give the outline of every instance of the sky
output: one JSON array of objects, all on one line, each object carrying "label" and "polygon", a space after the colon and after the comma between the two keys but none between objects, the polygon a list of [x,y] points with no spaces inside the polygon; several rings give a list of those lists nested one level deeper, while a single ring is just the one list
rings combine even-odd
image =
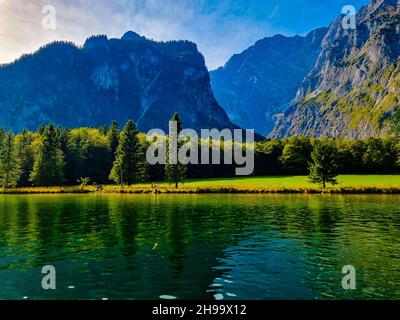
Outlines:
[{"label": "sky", "polygon": [[[34,52],[42,45],[57,40],[72,41],[81,46],[87,37],[96,34],[106,34],[109,38],[121,37],[126,31],[131,30],[154,40],[171,40],[186,39],[195,42],[205,57],[207,66],[211,70],[224,65],[233,54],[241,52],[262,38],[279,33],[288,36],[296,34],[303,35],[317,27],[326,26],[341,13],[343,6],[352,4],[357,10],[369,0],[0,0],[0,63],[7,63],[19,58],[22,54]],[[43,8],[49,5],[55,8],[55,29],[43,28],[43,20],[48,23],[49,11],[42,12]]]}]

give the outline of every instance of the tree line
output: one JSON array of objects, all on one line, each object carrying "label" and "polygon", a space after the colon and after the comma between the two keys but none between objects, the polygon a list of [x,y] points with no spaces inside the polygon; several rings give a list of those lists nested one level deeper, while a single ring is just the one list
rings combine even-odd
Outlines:
[{"label": "tree line", "polygon": [[[90,183],[99,185],[112,183],[126,185],[148,181],[160,181],[164,180],[176,185],[187,178],[192,179],[226,177],[234,177],[236,164],[206,165],[182,165],[178,164],[154,165],[147,165],[145,154],[150,142],[146,141],[145,134],[139,132],[133,121],[128,121],[121,130],[116,122],[97,128],[88,127],[73,129],[68,129],[60,126],[42,125],[34,132],[24,130],[17,135],[0,129],[0,186],[4,188],[16,187],[73,185]],[[260,141],[255,143],[255,176],[273,175],[309,175],[312,182],[321,184],[334,183],[336,174],[392,174],[400,172],[400,139],[396,137],[359,139],[314,139],[294,136],[289,138]],[[172,119],[178,122],[179,131],[183,127],[179,115],[175,114]],[[221,154],[223,158],[223,148],[221,143]]]},{"label": "tree line", "polygon": [[[19,134],[15,135],[0,128],[0,188],[40,186],[86,185],[90,183],[98,185],[112,183],[126,185],[153,180],[160,180],[165,179],[177,186],[186,176],[186,166],[171,164],[165,165],[162,175],[151,168],[147,163],[145,155],[146,150],[149,145],[144,134],[139,132],[134,122],[130,119],[121,131],[114,120],[109,127],[103,126],[96,128],[86,127],[69,130],[60,126],[42,125],[34,132],[24,130]],[[180,129],[182,124],[177,112],[171,120],[177,121]]]}]

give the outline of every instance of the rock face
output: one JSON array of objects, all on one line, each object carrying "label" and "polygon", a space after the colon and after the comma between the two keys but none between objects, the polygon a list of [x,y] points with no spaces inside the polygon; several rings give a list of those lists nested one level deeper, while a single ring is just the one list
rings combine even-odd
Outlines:
[{"label": "rock face", "polygon": [[187,41],[174,41],[163,43],[148,40],[133,32],[128,32],[120,39],[108,39],[104,36],[97,36],[89,38],[81,49],[70,43],[52,43],[42,48],[34,54],[25,56],[11,64],[0,66],[0,126],[19,132],[23,127],[33,131],[42,123],[60,124],[67,127],[98,126],[116,120],[123,124],[129,119],[136,121],[140,130],[146,131],[153,128],[167,129],[169,120],[174,112],[179,112],[185,127],[197,130],[204,128],[234,128],[227,115],[214,98],[210,85],[210,80],[203,56],[199,53],[195,44]]},{"label": "rock face", "polygon": [[253,128],[261,134],[267,134],[272,130],[275,124],[273,117],[276,113],[282,112],[295,97],[297,90],[307,74],[312,69],[321,50],[321,42],[326,33],[326,27],[312,31],[305,37],[298,36],[288,37],[278,35],[260,40],[253,46],[241,53],[233,56],[226,65],[210,73],[213,91],[218,101],[227,112],[233,122],[244,128]]},{"label": "rock face", "polygon": [[363,7],[356,16],[356,30],[342,28],[343,15],[332,23],[323,41],[323,48],[314,67],[301,85],[294,103],[282,115],[270,137],[281,137],[293,135],[304,135],[316,137],[328,136],[335,137],[343,136],[355,138],[363,138],[371,136],[384,136],[391,132],[394,125],[394,119],[398,119],[400,115],[400,13],[397,6],[397,0],[373,0],[368,5]]}]

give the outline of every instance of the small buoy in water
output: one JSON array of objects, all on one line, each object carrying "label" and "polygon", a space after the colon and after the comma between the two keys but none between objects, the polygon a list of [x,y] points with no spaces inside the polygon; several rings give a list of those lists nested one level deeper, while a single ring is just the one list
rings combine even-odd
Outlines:
[{"label": "small buoy in water", "polygon": [[153,247],[153,251],[154,250],[158,248],[158,243],[155,243]]}]

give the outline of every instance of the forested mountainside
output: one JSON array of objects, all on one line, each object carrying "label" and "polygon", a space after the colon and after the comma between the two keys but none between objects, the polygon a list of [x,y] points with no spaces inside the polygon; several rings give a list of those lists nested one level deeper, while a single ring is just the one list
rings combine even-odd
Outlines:
[{"label": "forested mountainside", "polygon": [[145,131],[154,128],[167,129],[169,120],[174,112],[179,112],[185,127],[196,129],[207,128],[232,128],[233,126],[227,115],[214,98],[210,85],[210,80],[203,56],[199,52],[195,44],[188,41],[174,41],[161,43],[149,40],[133,32],[128,32],[120,39],[109,39],[105,36],[96,36],[89,38],[81,48],[71,43],[52,43],[29,55],[25,55],[13,63],[0,66],[0,126],[18,132],[25,128],[33,131],[42,123],[59,124],[70,128],[108,124],[114,119],[123,124],[130,118],[137,122],[140,130]]}]

